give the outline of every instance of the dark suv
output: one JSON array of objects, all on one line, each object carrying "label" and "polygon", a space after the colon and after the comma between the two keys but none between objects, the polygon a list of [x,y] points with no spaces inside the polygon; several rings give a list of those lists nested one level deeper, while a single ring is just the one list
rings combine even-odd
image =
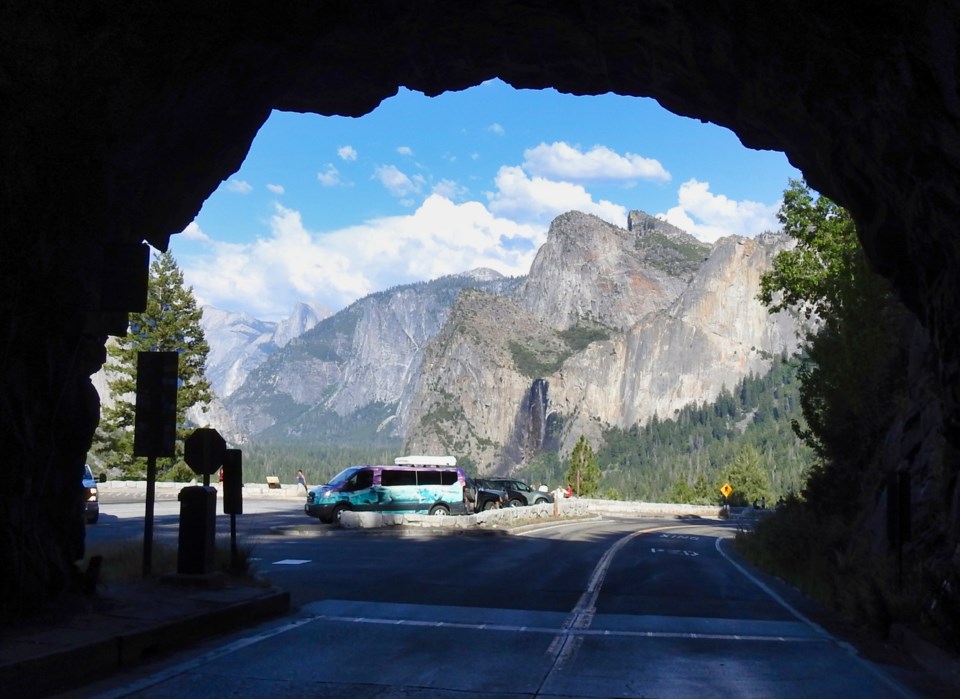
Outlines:
[{"label": "dark suv", "polygon": [[467,511],[475,513],[491,509],[507,507],[509,503],[508,493],[502,488],[485,483],[482,479],[474,479],[467,476],[464,488],[464,497]]},{"label": "dark suv", "polygon": [[517,479],[496,477],[483,479],[485,484],[491,488],[497,488],[505,490],[508,496],[508,504],[512,507],[549,503],[554,501],[552,494],[534,489],[526,483]]},{"label": "dark suv", "polygon": [[86,522],[90,524],[96,524],[99,518],[99,506],[97,482],[94,478],[92,471],[89,465],[85,465],[82,480],[83,496]]}]

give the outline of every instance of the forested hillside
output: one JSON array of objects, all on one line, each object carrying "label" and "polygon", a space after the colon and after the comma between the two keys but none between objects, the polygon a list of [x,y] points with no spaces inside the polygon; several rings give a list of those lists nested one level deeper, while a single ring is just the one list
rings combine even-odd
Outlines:
[{"label": "forested hillside", "polygon": [[[646,425],[628,429],[608,428],[603,431],[604,444],[598,446],[597,453],[602,471],[601,491],[605,496],[635,500],[712,503],[720,501],[719,487],[729,480],[735,489],[732,500],[752,502],[753,498],[766,497],[768,501],[801,490],[805,472],[813,457],[812,451],[798,438],[792,426],[794,420],[803,429],[797,373],[801,362],[796,358],[780,357],[766,376],[748,375],[729,390],[724,390],[715,402],[689,405],[669,417],[654,416]],[[544,454],[523,472],[531,482],[546,482],[552,487],[558,485],[566,468],[564,455]],[[738,478],[747,480],[743,487],[735,482]]]},{"label": "forested hillside", "polygon": [[264,483],[266,476],[278,476],[282,483],[295,483],[297,470],[302,468],[310,486],[326,483],[328,479],[346,467],[359,464],[390,464],[400,453],[400,444],[368,448],[348,447],[330,444],[313,444],[289,441],[281,441],[276,443],[264,442],[244,445],[243,481],[249,483]]}]

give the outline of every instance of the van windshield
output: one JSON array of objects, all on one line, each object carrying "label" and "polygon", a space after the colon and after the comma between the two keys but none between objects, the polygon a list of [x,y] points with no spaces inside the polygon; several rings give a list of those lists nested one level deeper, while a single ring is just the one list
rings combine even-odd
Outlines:
[{"label": "van windshield", "polygon": [[355,473],[363,468],[362,466],[354,466],[343,470],[332,478],[327,484],[331,486],[340,486],[347,482]]}]

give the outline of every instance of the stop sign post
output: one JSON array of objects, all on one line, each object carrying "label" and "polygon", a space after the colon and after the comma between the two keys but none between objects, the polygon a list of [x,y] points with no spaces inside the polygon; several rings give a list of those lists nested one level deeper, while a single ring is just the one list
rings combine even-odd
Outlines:
[{"label": "stop sign post", "polygon": [[209,487],[209,477],[222,466],[226,449],[226,442],[216,429],[210,428],[197,428],[191,435],[187,437],[184,443],[184,459],[194,472],[204,477],[204,485]]}]

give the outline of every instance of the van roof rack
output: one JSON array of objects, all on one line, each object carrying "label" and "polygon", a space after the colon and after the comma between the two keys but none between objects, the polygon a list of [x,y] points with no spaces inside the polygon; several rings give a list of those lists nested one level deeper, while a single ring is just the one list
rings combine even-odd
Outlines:
[{"label": "van roof rack", "polygon": [[397,457],[394,460],[395,465],[434,467],[451,467],[456,465],[456,457],[452,456],[409,455]]}]

